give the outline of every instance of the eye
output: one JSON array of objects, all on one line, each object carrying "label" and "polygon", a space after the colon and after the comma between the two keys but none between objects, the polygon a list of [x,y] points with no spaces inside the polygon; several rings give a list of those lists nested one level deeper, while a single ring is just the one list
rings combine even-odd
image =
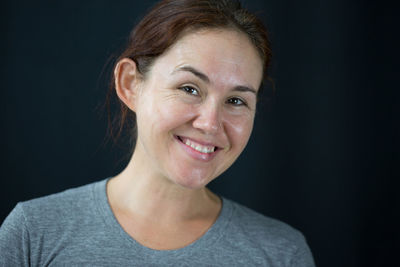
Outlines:
[{"label": "eye", "polygon": [[227,101],[227,103],[235,106],[247,106],[246,102],[243,100],[237,97],[231,97],[233,98],[229,98]]},{"label": "eye", "polygon": [[197,96],[199,95],[199,91],[196,89],[190,86],[185,86],[178,88],[182,90],[188,94]]}]

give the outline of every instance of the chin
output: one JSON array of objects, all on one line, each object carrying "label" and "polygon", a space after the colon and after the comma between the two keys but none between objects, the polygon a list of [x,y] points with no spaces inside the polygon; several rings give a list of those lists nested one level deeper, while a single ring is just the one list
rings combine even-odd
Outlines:
[{"label": "chin", "polygon": [[204,175],[203,173],[193,170],[185,175],[180,175],[174,179],[173,180],[174,183],[179,185],[185,188],[194,190],[204,188],[213,178],[208,175]]}]

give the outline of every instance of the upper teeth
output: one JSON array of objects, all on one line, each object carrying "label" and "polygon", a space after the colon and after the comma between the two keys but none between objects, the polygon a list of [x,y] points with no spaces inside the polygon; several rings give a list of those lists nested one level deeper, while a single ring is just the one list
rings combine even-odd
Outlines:
[{"label": "upper teeth", "polygon": [[204,146],[193,142],[188,139],[187,139],[183,142],[187,145],[200,152],[205,153],[210,153],[214,152],[215,148],[214,146]]}]

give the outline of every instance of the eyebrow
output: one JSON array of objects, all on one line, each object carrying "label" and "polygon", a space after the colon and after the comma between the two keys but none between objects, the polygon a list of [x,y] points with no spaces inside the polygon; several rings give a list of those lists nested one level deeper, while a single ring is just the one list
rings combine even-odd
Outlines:
[{"label": "eyebrow", "polygon": [[196,76],[202,80],[207,83],[210,83],[210,78],[209,80],[208,76],[196,69],[190,66],[183,66],[174,70],[172,73],[173,74],[179,71],[186,71],[191,73]]},{"label": "eyebrow", "polygon": [[[196,76],[205,82],[209,84],[210,82],[210,80],[207,75],[196,69],[190,66],[183,66],[174,70],[171,74],[173,74],[179,71],[184,71],[189,72]],[[257,95],[257,91],[254,89],[253,88],[241,85],[237,86],[235,86],[232,91],[243,92],[250,92],[255,94],[256,95]]]}]

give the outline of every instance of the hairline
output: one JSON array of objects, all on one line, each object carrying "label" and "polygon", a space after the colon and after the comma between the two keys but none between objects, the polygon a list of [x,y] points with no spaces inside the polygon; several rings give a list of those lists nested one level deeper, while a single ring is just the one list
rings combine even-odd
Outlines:
[{"label": "hairline", "polygon": [[[166,48],[161,54],[153,57],[151,57],[151,63],[147,67],[147,71],[144,73],[139,72],[145,80],[148,73],[149,73],[157,60],[161,57],[166,54],[177,44],[179,40],[190,34],[203,32],[210,31],[232,31],[243,34],[248,39],[250,43],[257,52],[258,55],[264,66],[265,59],[262,53],[258,47],[254,43],[249,34],[245,31],[241,29],[233,22],[228,22],[230,23],[226,25],[216,26],[192,25],[185,28],[177,35],[173,43]],[[262,73],[264,73],[264,67],[263,67]]]}]

